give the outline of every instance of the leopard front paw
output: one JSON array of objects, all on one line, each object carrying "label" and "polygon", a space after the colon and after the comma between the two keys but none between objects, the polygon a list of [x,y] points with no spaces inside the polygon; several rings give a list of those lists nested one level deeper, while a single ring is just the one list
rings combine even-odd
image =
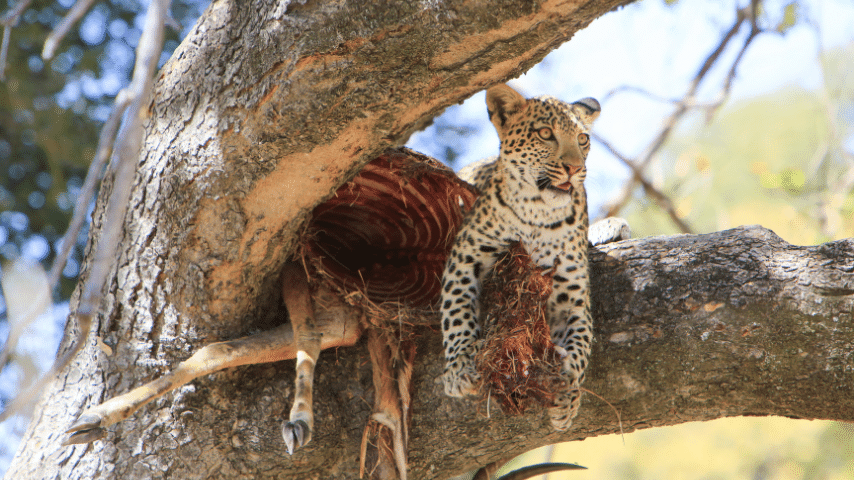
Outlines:
[{"label": "leopard front paw", "polygon": [[578,382],[567,382],[567,389],[556,393],[553,405],[549,410],[550,422],[554,429],[560,431],[566,431],[571,427],[572,421],[578,414],[581,398],[581,391]]},{"label": "leopard front paw", "polygon": [[586,365],[586,361],[587,355],[572,354],[567,350],[555,344],[555,350],[561,360],[562,366],[560,374],[571,384],[579,385],[583,382]]},{"label": "leopard front paw", "polygon": [[478,392],[481,381],[481,376],[476,370],[474,362],[471,357],[464,355],[459,355],[454,359],[446,363],[445,370],[442,378],[444,385],[445,394],[452,397],[462,397],[466,395],[474,395]]}]

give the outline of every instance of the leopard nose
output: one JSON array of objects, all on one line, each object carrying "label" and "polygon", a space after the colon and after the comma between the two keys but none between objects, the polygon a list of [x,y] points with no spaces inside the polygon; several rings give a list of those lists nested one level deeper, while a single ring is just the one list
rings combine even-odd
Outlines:
[{"label": "leopard nose", "polygon": [[569,177],[571,177],[578,173],[581,169],[581,166],[567,165],[565,165],[565,169]]},{"label": "leopard nose", "polygon": [[567,145],[560,153],[559,159],[561,163],[567,166],[572,167],[578,167],[582,166],[584,162],[582,153],[577,145]]}]

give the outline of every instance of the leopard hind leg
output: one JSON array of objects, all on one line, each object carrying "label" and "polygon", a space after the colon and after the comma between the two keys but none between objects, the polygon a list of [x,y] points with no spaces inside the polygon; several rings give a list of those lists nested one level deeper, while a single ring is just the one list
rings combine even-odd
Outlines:
[{"label": "leopard hind leg", "polygon": [[588,235],[589,244],[594,246],[609,243],[630,239],[632,236],[631,229],[628,223],[625,219],[618,217],[607,217],[590,225]]}]

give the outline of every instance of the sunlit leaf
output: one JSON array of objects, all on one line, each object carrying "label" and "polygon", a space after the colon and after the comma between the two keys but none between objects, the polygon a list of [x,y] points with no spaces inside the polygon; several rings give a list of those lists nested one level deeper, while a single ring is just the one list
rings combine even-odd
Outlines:
[{"label": "sunlit leaf", "polygon": [[800,192],[804,185],[806,180],[806,176],[802,170],[797,168],[786,168],[780,174],[780,186],[792,193],[796,193]]},{"label": "sunlit leaf", "polygon": [[784,8],[783,13],[783,17],[775,29],[780,33],[785,33],[796,24],[798,16],[798,3],[794,1],[787,4]]}]

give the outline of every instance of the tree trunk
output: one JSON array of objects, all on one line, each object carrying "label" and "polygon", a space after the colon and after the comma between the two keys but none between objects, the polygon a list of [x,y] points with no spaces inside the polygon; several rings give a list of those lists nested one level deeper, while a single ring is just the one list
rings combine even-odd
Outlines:
[{"label": "tree trunk", "polygon": [[[365,343],[321,354],[315,380],[316,432],[311,444],[289,457],[279,432],[291,404],[293,362],[235,368],[199,379],[151,404],[89,446],[60,447],[65,430],[82,410],[160,375],[205,344],[262,330],[284,322],[277,277],[310,211],[379,151],[398,142],[442,109],[496,82],[517,76],[591,20],[625,1],[555,2],[437,2],[412,6],[355,1],[266,4],[214,1],[158,78],[143,152],[125,224],[125,235],[116,269],[94,331],[113,352],[98,348],[94,339],[44,395],[7,478],[358,478],[358,449],[371,408],[372,380]],[[749,230],[623,242],[593,255],[593,284],[597,339],[586,386],[621,409],[624,430],[743,414],[852,419],[852,387],[848,347],[854,340],[854,241],[807,248],[790,246],[765,230]],[[441,394],[441,336],[434,328],[420,327],[413,387],[413,424],[409,445],[410,478],[441,478],[544,444],[619,431],[613,410],[588,395],[573,429],[562,436],[551,431],[542,411],[532,410],[521,416],[505,416],[487,402],[450,399]],[[96,242],[104,203],[98,204],[91,237]],[[109,178],[100,197],[108,198]]]},{"label": "tree trunk", "polygon": [[[598,16],[631,0],[372,2],[358,0],[258,2],[216,0],[210,6],[158,76],[150,106],[146,135],[124,228],[122,250],[93,330],[113,352],[107,355],[90,337],[87,348],[45,394],[7,478],[203,478],[230,477],[265,478],[322,465],[340,478],[354,478],[355,460],[329,445],[329,429],[316,436],[313,447],[291,459],[284,454],[277,424],[288,409],[292,365],[269,365],[218,374],[179,391],[117,427],[111,440],[88,447],[61,447],[62,432],[82,409],[159,375],[203,344],[264,329],[283,321],[277,277],[309,212],[377,153],[404,140],[437,113],[492,84],[518,76]],[[363,389],[371,378],[363,374],[364,384],[319,397],[336,398],[348,408],[317,406],[326,428],[363,423],[368,410]],[[362,350],[339,352],[337,369],[322,369],[321,384],[339,372],[342,386],[360,371]],[[333,445],[357,445],[362,431],[342,428]],[[97,240],[104,209],[101,201],[94,215],[90,245]],[[108,199],[112,179],[106,178],[99,199]]]}]

